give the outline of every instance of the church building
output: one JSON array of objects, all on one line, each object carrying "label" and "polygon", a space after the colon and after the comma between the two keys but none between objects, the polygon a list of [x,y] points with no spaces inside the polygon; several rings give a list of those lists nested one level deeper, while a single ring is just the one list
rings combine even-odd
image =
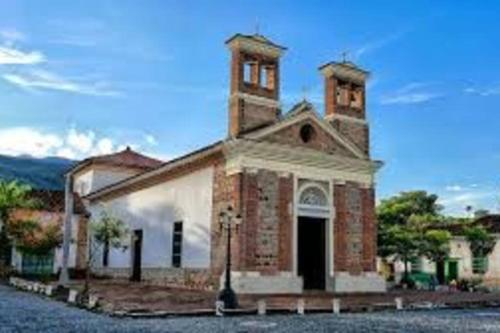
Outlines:
[{"label": "church building", "polygon": [[173,160],[162,162],[139,154],[129,149],[115,154],[90,158],[80,163],[67,174],[70,196],[82,198],[88,213],[78,228],[83,234],[90,223],[104,208],[126,223],[130,231],[127,249],[109,249],[102,252],[93,269],[96,274],[146,281],[151,283],[199,288],[220,288],[225,265],[226,236],[218,217],[231,206],[234,212],[241,215],[241,222],[234,231],[231,240],[232,263],[231,272],[233,287],[237,293],[301,293],[308,289],[341,292],[385,292],[385,280],[376,273],[375,173],[382,164],[371,159],[365,97],[368,73],[349,61],[327,63],[319,68],[324,84],[324,116],[305,100],[300,101],[288,111],[282,110],[280,99],[280,60],[287,49],[259,34],[251,35],[236,34],[225,42],[230,54],[230,80],[228,108],[229,126],[226,138]]}]

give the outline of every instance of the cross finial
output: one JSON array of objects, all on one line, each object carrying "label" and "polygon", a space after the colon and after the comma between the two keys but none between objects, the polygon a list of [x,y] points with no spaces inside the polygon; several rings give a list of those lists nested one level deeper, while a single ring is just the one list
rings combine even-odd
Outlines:
[{"label": "cross finial", "polygon": [[347,58],[349,53],[348,51],[344,51],[341,53],[342,61],[343,63],[347,62]]},{"label": "cross finial", "polygon": [[307,86],[303,86],[302,89],[303,97],[303,101],[306,101],[307,99],[308,90],[309,90]]},{"label": "cross finial", "polygon": [[255,25],[255,34],[258,35],[260,34],[260,27],[258,18],[256,18]]}]

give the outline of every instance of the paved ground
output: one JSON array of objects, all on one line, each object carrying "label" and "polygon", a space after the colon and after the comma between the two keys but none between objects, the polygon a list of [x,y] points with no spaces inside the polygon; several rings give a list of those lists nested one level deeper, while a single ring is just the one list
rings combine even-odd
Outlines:
[{"label": "paved ground", "polygon": [[500,310],[479,310],[459,311],[443,310],[430,312],[391,312],[367,314],[343,314],[339,316],[325,314],[300,316],[296,315],[259,317],[247,316],[228,318],[215,318],[211,317],[157,319],[145,320],[112,318],[69,307],[65,304],[41,298],[40,296],[18,291],[0,284],[0,332],[193,332],[355,332],[500,332]]}]

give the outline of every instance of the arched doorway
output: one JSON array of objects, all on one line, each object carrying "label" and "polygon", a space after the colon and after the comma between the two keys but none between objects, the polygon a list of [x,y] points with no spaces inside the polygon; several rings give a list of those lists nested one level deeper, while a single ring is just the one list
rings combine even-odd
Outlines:
[{"label": "arched doorway", "polygon": [[326,285],[327,261],[327,245],[329,238],[327,236],[329,228],[328,223],[330,216],[329,194],[323,187],[315,183],[307,183],[299,190],[298,203],[297,240],[297,274],[303,278],[304,289],[317,289],[324,290]]}]

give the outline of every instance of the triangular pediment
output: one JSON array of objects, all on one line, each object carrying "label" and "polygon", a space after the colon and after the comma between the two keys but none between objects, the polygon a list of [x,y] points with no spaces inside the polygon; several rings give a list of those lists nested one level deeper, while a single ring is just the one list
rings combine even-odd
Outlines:
[{"label": "triangular pediment", "polygon": [[313,106],[309,103],[305,101],[297,105],[278,122],[264,128],[248,133],[243,137],[249,139],[302,147],[313,149],[330,154],[343,156],[353,158],[367,159],[366,154],[347,138],[341,134],[326,121],[321,118],[315,111]]}]

